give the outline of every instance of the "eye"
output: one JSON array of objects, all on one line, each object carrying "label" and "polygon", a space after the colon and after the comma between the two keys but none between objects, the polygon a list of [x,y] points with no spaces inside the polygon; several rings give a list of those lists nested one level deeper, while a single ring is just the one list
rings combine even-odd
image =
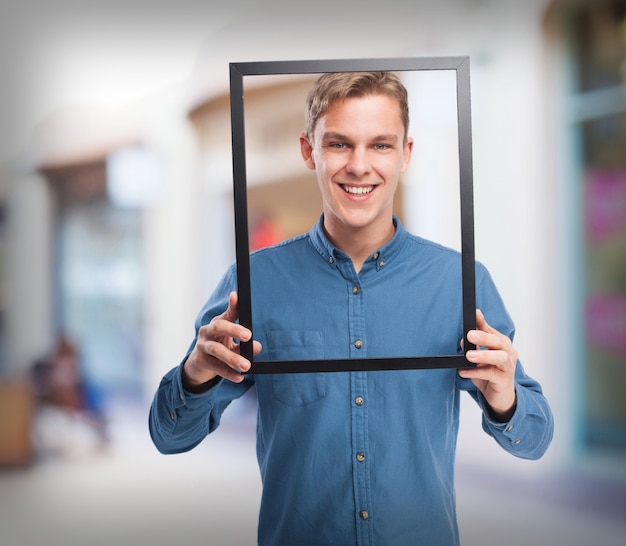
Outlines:
[{"label": "eye", "polygon": [[379,144],[375,144],[374,147],[376,150],[380,150],[382,151],[386,150],[390,148],[390,145],[381,143],[377,143]]},{"label": "eye", "polygon": [[334,149],[342,149],[347,148],[347,145],[345,143],[341,142],[332,142],[328,144],[328,147]]}]

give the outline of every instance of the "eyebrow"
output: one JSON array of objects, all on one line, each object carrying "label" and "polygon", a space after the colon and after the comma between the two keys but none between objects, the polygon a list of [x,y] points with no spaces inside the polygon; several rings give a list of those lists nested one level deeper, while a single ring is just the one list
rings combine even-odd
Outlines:
[{"label": "eyebrow", "polygon": [[[344,141],[351,141],[352,139],[347,136],[340,133],[334,132],[328,132],[323,134],[322,139],[323,142],[335,140]],[[375,142],[383,141],[393,143],[397,143],[399,140],[396,134],[390,133],[392,134],[384,134],[378,135],[371,140]]]}]

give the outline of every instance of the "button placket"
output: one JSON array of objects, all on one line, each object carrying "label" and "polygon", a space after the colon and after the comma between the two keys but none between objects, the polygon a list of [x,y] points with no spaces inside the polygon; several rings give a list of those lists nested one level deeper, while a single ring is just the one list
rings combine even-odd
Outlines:
[{"label": "button placket", "polygon": [[367,461],[367,454],[369,449],[368,438],[368,413],[366,404],[368,383],[367,372],[352,372],[350,381],[352,396],[351,427],[351,444],[353,461],[352,465],[355,507],[358,525],[363,526],[358,533],[368,545],[371,538],[366,539],[371,532],[369,522],[371,518],[370,510],[371,506],[369,465]]},{"label": "button placket", "polygon": [[365,329],[364,304],[362,286],[356,275],[351,278],[347,279],[348,283],[346,288],[349,292],[349,323],[350,341],[351,347],[350,351],[352,357],[365,357],[366,344],[365,333]]}]

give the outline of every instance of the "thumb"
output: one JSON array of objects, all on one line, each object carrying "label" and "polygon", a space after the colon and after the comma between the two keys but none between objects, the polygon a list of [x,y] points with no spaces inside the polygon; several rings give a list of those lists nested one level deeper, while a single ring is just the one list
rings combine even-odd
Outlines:
[{"label": "thumb", "polygon": [[238,296],[237,292],[233,291],[229,294],[228,306],[227,310],[223,313],[223,318],[231,322],[235,322],[238,317]]},{"label": "thumb", "polygon": [[478,330],[483,330],[481,331],[489,332],[493,331],[493,329],[487,322],[481,310],[480,309],[476,309],[476,326]]}]

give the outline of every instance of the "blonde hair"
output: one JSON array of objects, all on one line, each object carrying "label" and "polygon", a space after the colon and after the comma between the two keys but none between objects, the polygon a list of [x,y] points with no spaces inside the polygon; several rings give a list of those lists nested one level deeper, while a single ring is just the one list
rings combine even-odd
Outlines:
[{"label": "blonde hair", "polygon": [[334,102],[348,98],[361,97],[371,94],[386,95],[398,101],[405,132],[405,141],[408,135],[409,119],[408,95],[405,87],[395,73],[386,71],[377,71],[375,72],[348,72],[326,73],[317,78],[307,96],[305,110],[305,135],[312,140],[315,127],[317,122],[328,110]]}]

